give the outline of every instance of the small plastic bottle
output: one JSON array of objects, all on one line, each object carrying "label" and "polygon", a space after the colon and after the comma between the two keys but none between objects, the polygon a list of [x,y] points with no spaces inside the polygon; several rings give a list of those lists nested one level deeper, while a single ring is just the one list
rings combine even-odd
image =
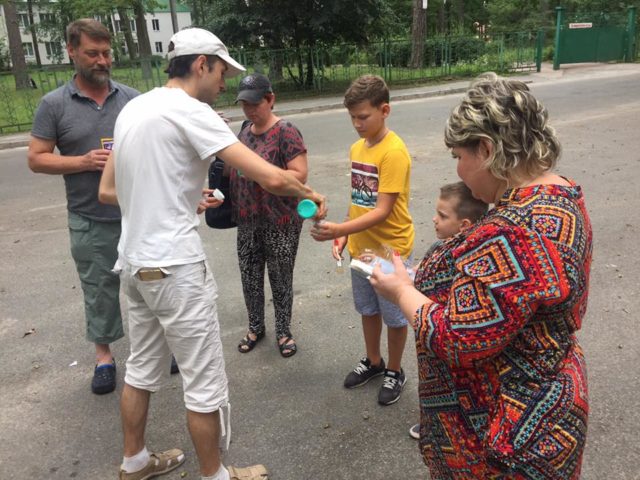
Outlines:
[{"label": "small plastic bottle", "polygon": [[313,217],[317,214],[318,207],[316,203],[309,199],[303,199],[298,203],[297,207],[297,211],[300,216],[304,219],[308,219]]}]

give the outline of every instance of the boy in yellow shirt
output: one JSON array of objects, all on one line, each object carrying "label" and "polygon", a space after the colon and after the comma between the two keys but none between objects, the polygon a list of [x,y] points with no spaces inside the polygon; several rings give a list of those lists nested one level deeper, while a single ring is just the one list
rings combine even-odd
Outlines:
[{"label": "boy in yellow shirt", "polygon": [[[312,237],[319,241],[334,239],[333,256],[339,260],[346,245],[352,258],[361,258],[365,252],[381,253],[387,246],[409,262],[413,248],[414,234],[413,222],[408,209],[410,183],[411,157],[402,139],[387,127],[385,122],[390,113],[389,90],[381,76],[364,75],[353,82],[345,94],[344,105],[348,110],[353,125],[361,139],[353,144],[350,151],[351,171],[351,205],[347,217],[343,223],[320,222],[311,229]],[[393,404],[399,399],[406,380],[401,361],[407,337],[407,320],[397,306],[377,295],[366,278],[352,272],[352,288],[356,310],[361,314],[366,354],[344,380],[345,388],[353,388],[363,385],[373,378],[384,374],[384,380],[378,395],[378,403],[385,405]],[[383,320],[387,327],[388,349],[388,365],[381,356],[380,341]]]}]

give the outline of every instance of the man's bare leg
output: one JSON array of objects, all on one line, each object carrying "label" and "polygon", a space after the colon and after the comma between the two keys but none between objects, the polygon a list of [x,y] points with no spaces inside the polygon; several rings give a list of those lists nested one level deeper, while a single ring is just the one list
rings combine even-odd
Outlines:
[{"label": "man's bare leg", "polygon": [[150,395],[149,391],[144,390],[133,387],[125,383],[122,394],[120,406],[123,432],[124,436],[124,457],[131,457],[140,452],[145,446],[145,440],[144,440],[147,417]]},{"label": "man's bare leg", "polygon": [[219,447],[220,425],[220,416],[218,411],[207,413],[198,413],[187,409],[187,423],[200,465],[200,471],[202,476],[212,476],[219,470],[221,463]]}]

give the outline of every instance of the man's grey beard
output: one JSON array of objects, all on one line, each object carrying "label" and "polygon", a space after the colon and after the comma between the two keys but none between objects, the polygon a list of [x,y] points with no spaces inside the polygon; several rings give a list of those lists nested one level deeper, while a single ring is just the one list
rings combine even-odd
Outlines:
[{"label": "man's grey beard", "polygon": [[110,78],[110,69],[102,70],[91,69],[76,67],[76,70],[79,76],[88,83],[92,85],[97,87],[101,87],[107,84]]}]

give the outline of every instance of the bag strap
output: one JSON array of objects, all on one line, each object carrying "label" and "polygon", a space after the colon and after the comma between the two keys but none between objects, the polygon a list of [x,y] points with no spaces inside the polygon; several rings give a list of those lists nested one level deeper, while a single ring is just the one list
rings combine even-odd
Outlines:
[{"label": "bag strap", "polygon": [[[209,180],[208,184],[210,189],[214,189],[219,188],[222,182],[223,173],[224,169],[224,160],[214,157],[209,167]],[[245,119],[241,125],[241,129],[239,134],[248,126],[250,126],[251,122]]]},{"label": "bag strap", "polygon": [[222,180],[224,168],[224,160],[215,157],[209,166],[208,175],[208,185],[209,189],[219,189],[222,183]]},{"label": "bag strap", "polygon": [[251,122],[251,121],[246,119],[242,122],[241,127],[239,134],[243,132],[247,126],[250,126]]}]

